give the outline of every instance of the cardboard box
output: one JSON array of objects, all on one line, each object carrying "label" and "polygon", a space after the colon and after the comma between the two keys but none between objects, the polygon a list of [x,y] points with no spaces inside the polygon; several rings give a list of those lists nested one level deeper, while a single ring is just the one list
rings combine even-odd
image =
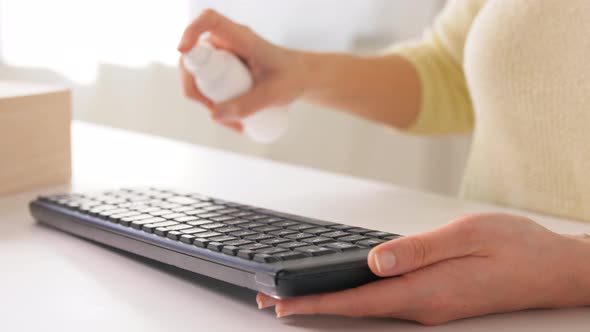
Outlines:
[{"label": "cardboard box", "polygon": [[67,183],[71,176],[71,155],[70,140],[71,110],[71,93],[67,88],[35,84],[6,81],[0,81],[0,194],[15,192],[34,188]]}]

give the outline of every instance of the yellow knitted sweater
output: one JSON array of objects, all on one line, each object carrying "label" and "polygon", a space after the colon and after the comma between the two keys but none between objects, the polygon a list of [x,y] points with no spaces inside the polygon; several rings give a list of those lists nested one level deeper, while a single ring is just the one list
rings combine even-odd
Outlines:
[{"label": "yellow knitted sweater", "polygon": [[462,133],[473,129],[473,142],[462,188],[463,197],[587,221],[590,221],[590,0],[451,0],[437,19],[431,31],[426,32],[422,40],[397,46],[395,51],[415,65],[422,84],[422,109],[410,132],[424,134]]}]

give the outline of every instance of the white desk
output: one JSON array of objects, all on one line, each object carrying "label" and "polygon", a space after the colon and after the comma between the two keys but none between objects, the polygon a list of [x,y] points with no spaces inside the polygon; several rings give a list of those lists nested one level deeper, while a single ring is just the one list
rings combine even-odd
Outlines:
[{"label": "white desk", "polygon": [[[42,191],[18,194],[0,198],[0,331],[248,331],[414,331],[418,330],[439,331],[590,331],[590,307],[555,311],[539,310],[469,319],[431,328],[400,321],[379,319],[349,319],[337,317],[291,317],[276,320],[271,310],[259,311],[256,307],[254,292],[127,255],[50,229],[35,225],[27,210],[26,204]],[[73,131],[73,190],[84,191],[129,186],[162,186],[197,191],[220,197],[307,216],[407,234],[421,232],[469,212],[501,209],[413,191],[385,184],[240,156],[154,137],[79,123],[75,123]],[[527,214],[555,231],[575,233],[590,232],[590,225]],[[44,190],[45,193],[68,189],[63,187]]]}]

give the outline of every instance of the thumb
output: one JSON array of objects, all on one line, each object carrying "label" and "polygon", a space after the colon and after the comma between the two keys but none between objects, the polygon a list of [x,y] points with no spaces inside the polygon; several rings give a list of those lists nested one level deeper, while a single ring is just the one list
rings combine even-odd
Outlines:
[{"label": "thumb", "polygon": [[275,100],[273,90],[273,81],[265,81],[254,86],[252,90],[227,102],[217,105],[217,111],[213,115],[217,120],[224,121],[238,121],[256,112],[272,105]]},{"label": "thumb", "polygon": [[376,275],[384,277],[404,274],[441,261],[470,255],[477,251],[480,245],[472,236],[475,232],[467,230],[463,227],[464,223],[451,223],[438,229],[417,235],[398,238],[382,244],[376,247],[369,253],[368,262],[371,269]]}]

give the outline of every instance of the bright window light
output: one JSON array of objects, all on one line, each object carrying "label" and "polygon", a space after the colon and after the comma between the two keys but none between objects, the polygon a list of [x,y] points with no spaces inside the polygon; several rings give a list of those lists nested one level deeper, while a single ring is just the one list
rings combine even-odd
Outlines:
[{"label": "bright window light", "polygon": [[0,15],[2,49],[4,62],[8,65],[47,68],[58,72],[79,83],[88,83],[94,80],[99,62],[132,67],[141,67],[153,62],[159,62],[175,66],[178,58],[176,47],[182,32],[188,21],[189,15],[189,0],[123,0],[80,1],[70,0],[0,0],[2,7]]}]

